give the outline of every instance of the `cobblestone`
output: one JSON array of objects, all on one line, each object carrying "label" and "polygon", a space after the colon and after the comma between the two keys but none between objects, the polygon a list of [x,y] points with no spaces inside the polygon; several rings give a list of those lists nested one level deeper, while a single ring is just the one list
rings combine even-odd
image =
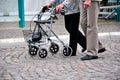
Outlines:
[{"label": "cobblestone", "polygon": [[[1,78],[0,80],[39,80],[120,80],[120,72],[119,74],[120,68],[120,53],[119,55],[120,49],[119,50],[120,44],[116,43],[112,43],[111,46],[107,46],[107,51],[102,54],[99,54],[99,59],[95,60],[87,61],[82,61],[81,62],[80,57],[84,55],[78,51],[78,52],[77,56],[73,57],[65,58],[62,56],[59,55],[61,54],[60,52],[57,54],[53,56],[49,56],[44,59],[40,59],[37,55],[33,57],[28,54],[28,49],[27,47],[23,48],[13,48],[6,50],[0,50],[1,51],[0,62],[1,65],[0,66],[1,71],[0,72]],[[51,55],[50,52],[49,54]]]},{"label": "cobblestone", "polygon": [[[106,47],[107,51],[101,54],[99,54],[99,58],[95,60],[85,61],[81,61],[80,58],[85,54],[81,53],[81,48],[82,47],[78,46],[77,55],[78,56],[76,56],[65,58],[62,55],[62,48],[60,48],[60,50],[57,54],[52,56],[53,55],[49,52],[48,51],[48,55],[46,58],[42,59],[37,55],[35,56],[30,56],[28,53],[28,49],[27,45],[17,46],[19,43],[16,44],[16,46],[2,47],[0,49],[0,80],[120,80],[120,72],[119,74],[120,68],[120,38],[119,40],[120,35],[115,35],[109,34],[111,35],[101,36],[100,35],[100,39],[104,45]],[[106,26],[101,23],[98,23],[102,26]],[[104,27],[103,27],[99,29],[102,31]],[[110,32],[113,30],[109,30],[105,32]],[[45,45],[46,48],[49,48],[47,47],[49,46]],[[117,26],[117,30],[118,28],[120,26]],[[62,47],[62,45],[59,46]],[[25,43],[24,41],[23,43]],[[109,25],[108,26],[109,28]]]}]

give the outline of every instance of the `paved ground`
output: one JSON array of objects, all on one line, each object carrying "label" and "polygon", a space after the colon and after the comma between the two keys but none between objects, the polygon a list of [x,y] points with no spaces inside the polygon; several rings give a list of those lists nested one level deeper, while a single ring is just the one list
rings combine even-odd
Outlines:
[{"label": "paved ground", "polygon": [[[48,56],[44,59],[41,59],[38,55],[34,56],[30,56],[28,53],[28,48],[25,41],[24,42],[23,30],[28,30],[29,25],[27,24],[29,23],[28,21],[25,29],[21,29],[17,27],[19,25],[16,23],[0,23],[0,80],[120,80],[120,25],[119,27],[120,23],[119,22],[109,21],[100,20],[99,23],[99,37],[101,41],[104,45],[106,47],[107,51],[101,54],[99,54],[99,59],[95,60],[87,61],[81,61],[80,58],[81,57],[85,55],[79,51],[81,51],[81,47],[79,46],[78,45],[77,56],[73,57],[65,58],[62,56],[62,46],[58,41],[58,43],[60,46],[60,50],[57,54],[52,56],[50,52],[48,52]],[[59,35],[66,35],[68,34],[64,28],[64,24],[60,21],[58,20],[55,24],[54,31]],[[68,36],[60,39],[62,39],[66,44],[68,41]],[[44,46],[47,50],[49,47],[48,45],[44,45]]]}]

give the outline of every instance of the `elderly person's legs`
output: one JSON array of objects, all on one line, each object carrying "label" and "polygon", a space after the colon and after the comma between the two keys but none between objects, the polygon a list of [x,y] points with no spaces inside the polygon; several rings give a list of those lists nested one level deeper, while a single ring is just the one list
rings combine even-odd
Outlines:
[{"label": "elderly person's legs", "polygon": [[80,32],[78,28],[79,28],[79,21],[80,13],[76,13],[76,14],[65,15],[65,27],[67,31],[68,31],[70,35],[69,34],[70,38],[69,45],[72,49],[73,51],[72,56],[75,56],[76,54],[77,47],[77,43],[83,48],[82,51],[82,52],[86,50],[86,39],[84,35]]},{"label": "elderly person's legs", "polygon": [[86,37],[87,47],[87,49],[86,56],[85,56],[80,59],[85,60],[95,59],[99,57],[97,55],[98,53],[98,26],[97,22],[99,9],[99,2],[97,1],[93,1],[95,2],[91,2],[91,6],[90,7],[86,9],[82,6],[81,17],[81,25],[84,33]]}]

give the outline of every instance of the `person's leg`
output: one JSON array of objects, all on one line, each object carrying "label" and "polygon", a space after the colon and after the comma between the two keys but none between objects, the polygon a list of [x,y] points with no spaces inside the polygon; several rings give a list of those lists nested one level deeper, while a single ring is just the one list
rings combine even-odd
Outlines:
[{"label": "person's leg", "polygon": [[76,13],[76,14],[65,15],[65,27],[67,31],[68,31],[70,35],[69,34],[70,38],[69,45],[72,49],[73,51],[72,56],[75,56],[76,55],[77,43],[77,34],[79,25],[79,21],[80,13]]},{"label": "person's leg", "polygon": [[106,49],[100,41],[98,43],[99,47],[98,45],[98,50],[99,48],[98,53],[102,53],[106,51]]},{"label": "person's leg", "polygon": [[81,9],[80,13],[81,11],[80,16],[80,24],[84,34],[85,34],[85,38],[86,37],[87,27],[87,11],[88,10],[84,9],[83,4],[85,3],[81,2],[83,3],[80,5],[82,5],[80,11]]},{"label": "person's leg", "polygon": [[[82,42],[80,39],[80,37],[78,38],[80,42],[81,41],[80,43],[83,42],[84,46],[83,48],[85,48],[84,52],[86,50],[87,46],[86,38],[87,36],[86,37],[87,27],[87,11],[88,10],[84,9],[83,5],[83,1],[80,7],[81,7],[80,11],[81,9],[80,13],[81,11],[80,16],[80,25],[82,29],[84,34],[85,34],[85,39],[84,37]],[[78,34],[79,37],[81,35]]]},{"label": "person's leg", "polygon": [[95,1],[94,2],[93,1],[88,9],[87,7],[87,25],[86,34],[87,48],[86,56],[82,57],[81,60],[87,60],[96,59],[99,57],[97,56],[98,50],[98,27],[97,22],[98,16],[99,2]]},{"label": "person's leg", "polygon": [[86,49],[86,39],[84,35],[79,31],[78,30],[78,34],[77,41],[82,48],[83,48],[82,51],[83,53]]},{"label": "person's leg", "polygon": [[[85,39],[87,36],[86,37],[87,31],[87,10],[83,7],[83,3],[82,1],[81,12],[80,17],[80,21],[81,27],[85,35]],[[99,40],[98,42],[99,48],[98,52],[101,53],[107,50],[103,47],[103,46]],[[87,44],[87,42],[83,43],[86,44]],[[94,17],[92,16],[91,16],[92,18]],[[94,12],[94,11],[93,10],[93,12]],[[83,39],[83,41],[84,41],[84,40]],[[86,46],[87,48],[87,45]]]},{"label": "person's leg", "polygon": [[93,1],[95,2],[92,2],[90,7],[88,8],[87,13],[87,55],[96,56],[97,56],[98,50],[98,23],[97,25],[98,21],[97,23],[98,19],[99,6],[99,2],[97,1]]}]

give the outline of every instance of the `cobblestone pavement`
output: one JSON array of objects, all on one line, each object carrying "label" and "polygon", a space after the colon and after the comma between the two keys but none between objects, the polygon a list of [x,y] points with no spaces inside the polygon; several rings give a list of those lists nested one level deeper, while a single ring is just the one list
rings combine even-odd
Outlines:
[{"label": "cobblestone pavement", "polygon": [[101,54],[99,54],[99,59],[95,60],[87,61],[82,61],[81,62],[80,57],[84,55],[78,51],[77,56],[73,57],[65,58],[62,56],[61,55],[62,53],[60,52],[57,54],[53,56],[49,53],[49,55],[44,59],[39,58],[39,56],[37,55],[33,57],[28,54],[28,50],[27,47],[20,47],[5,49],[1,49],[0,56],[0,80],[120,80],[120,72],[119,74],[120,68],[120,48],[119,42],[115,42],[111,44],[108,43],[106,44],[107,50],[105,53]]},{"label": "cobblestone pavement", "polygon": [[[62,45],[60,45],[60,49],[58,53],[54,55],[53,55],[49,52],[48,51],[48,55],[46,58],[42,59],[37,55],[35,56],[30,56],[28,53],[28,48],[25,42],[7,43],[7,42],[3,44],[1,41],[0,46],[1,44],[0,53],[0,80],[120,80],[120,34],[118,33],[115,34],[111,33],[116,31],[119,32],[120,30],[119,23],[113,22],[116,24],[114,24],[110,22],[108,24],[104,23],[99,23],[100,27],[101,26],[100,30],[102,30],[99,32],[109,32],[104,34],[106,35],[100,35],[100,39],[106,48],[107,50],[106,52],[99,54],[99,58],[95,60],[85,61],[81,61],[80,58],[81,57],[85,55],[82,53],[81,52],[81,48],[82,47],[78,46],[77,56],[65,58],[62,55]],[[11,29],[5,28],[7,29],[1,27],[0,32],[2,32],[3,31],[4,35],[1,34],[3,37],[0,38],[1,40],[6,38],[5,35],[11,35],[6,33],[4,33],[4,29],[9,31],[14,30],[12,31],[16,30],[16,34],[12,34],[12,32],[11,31],[12,36],[17,34],[20,36],[15,36],[15,38],[23,38],[22,31],[21,29],[11,28]],[[46,45],[45,46],[46,48],[50,48]],[[17,24],[13,24],[11,25],[15,25]],[[113,26],[113,27],[109,27],[111,26]]]}]

